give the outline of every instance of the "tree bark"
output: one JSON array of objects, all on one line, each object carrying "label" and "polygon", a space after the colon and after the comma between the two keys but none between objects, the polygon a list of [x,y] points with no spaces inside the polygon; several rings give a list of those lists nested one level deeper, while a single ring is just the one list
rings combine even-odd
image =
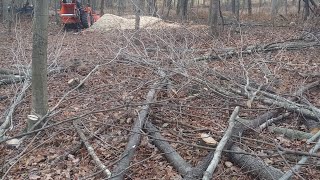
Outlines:
[{"label": "tree bark", "polygon": [[179,15],[180,13],[180,8],[181,10],[180,5],[182,1],[183,0],[177,0],[176,13],[176,15]]},{"label": "tree bark", "polygon": [[109,8],[113,8],[113,0],[106,0],[106,6]]},{"label": "tree bark", "polygon": [[[261,179],[279,179],[283,175],[285,174],[278,169],[277,169],[271,166],[266,165],[261,159],[253,156],[249,155],[234,153],[230,153],[230,158],[235,162],[237,162],[238,166],[245,169],[246,170],[250,171],[250,174],[254,175],[256,178]],[[232,146],[230,150],[236,152],[246,152],[240,148],[239,147],[234,145],[235,146]]]},{"label": "tree bark", "polygon": [[118,15],[122,15],[124,12],[125,5],[124,4],[124,0],[118,0]]},{"label": "tree bark", "polygon": [[182,18],[183,20],[187,19],[188,5],[188,0],[183,0],[183,3],[181,7],[182,9]]},{"label": "tree bark", "polygon": [[219,32],[218,25],[218,20],[219,4],[219,0],[210,0],[210,16],[211,14],[210,21],[210,31],[211,35],[218,36]]},{"label": "tree bark", "polygon": [[236,19],[239,23],[240,19],[240,0],[236,0],[235,9],[236,17]]},{"label": "tree bark", "polygon": [[100,15],[103,16],[104,14],[104,12],[105,0],[101,0],[100,3]]},{"label": "tree bark", "polygon": [[55,14],[55,19],[57,24],[61,23],[60,22],[60,19],[58,11],[59,7],[58,9],[59,5],[59,0],[54,0]]},{"label": "tree bark", "polygon": [[[40,1],[36,1],[35,8],[35,12],[33,27],[33,40],[32,63],[32,113],[40,117],[44,116],[48,112],[47,78],[47,53],[48,35],[47,31],[48,21],[48,1],[42,1],[38,0]],[[29,125],[28,129],[31,128]]]},{"label": "tree bark", "polygon": [[232,12],[235,16],[236,10],[236,0],[231,0]]},{"label": "tree bark", "polygon": [[165,140],[159,132],[159,131],[152,123],[148,122],[147,121],[145,126],[148,132],[153,139],[152,141],[159,150],[164,153],[164,155],[168,161],[169,162],[173,165],[174,168],[178,171],[180,175],[184,176],[188,174],[192,169],[192,166],[188,163],[181,157],[179,153],[177,153],[175,149],[166,141]]},{"label": "tree bark", "polygon": [[278,7],[277,9],[278,1],[279,0],[272,0],[271,3],[271,13],[272,21],[274,24],[274,20],[278,12]]},{"label": "tree bark", "polygon": [[140,9],[140,2],[142,1],[138,0],[136,0],[134,1],[135,13],[135,30],[136,30],[135,34],[136,32],[135,37],[135,44],[139,44],[140,40],[139,42],[140,36],[139,30],[140,28],[140,14],[141,10]]},{"label": "tree bark", "polygon": [[8,13],[8,8],[5,7],[8,7],[10,3],[9,0],[2,0],[2,8],[3,6],[2,10],[2,14],[3,20],[2,18],[3,23],[7,23],[6,22],[8,18],[9,12]]},{"label": "tree bark", "polygon": [[[111,179],[114,180],[120,180],[124,179],[125,174],[130,163],[134,155],[136,150],[138,147],[140,143],[141,138],[141,134],[140,133],[145,123],[150,107],[150,103],[154,100],[156,92],[156,87],[153,87],[148,93],[146,99],[145,104],[141,109],[138,114],[139,114],[136,120],[135,121],[131,131],[132,132],[130,136],[126,147],[124,151],[121,156],[120,160],[117,162],[116,167],[112,175]],[[158,86],[155,83],[154,86]]]},{"label": "tree bark", "polygon": [[250,0],[248,0],[248,15],[251,16],[252,14],[252,1]]},{"label": "tree bark", "polygon": [[149,15],[154,16],[155,18],[157,11],[157,4],[156,0],[148,0],[147,6],[148,14]]},{"label": "tree bark", "polygon": [[145,0],[140,0],[140,6],[139,4],[140,8],[140,15],[144,15],[145,13],[145,8],[146,4]]},{"label": "tree bark", "polygon": [[167,10],[166,17],[168,17],[171,9],[172,7],[172,0],[167,0]]},{"label": "tree bark", "polygon": [[286,15],[288,14],[288,0],[284,0],[285,16]]},{"label": "tree bark", "polygon": [[308,16],[309,18],[310,13],[310,9],[309,0],[304,0],[304,15],[303,20],[307,20]]}]

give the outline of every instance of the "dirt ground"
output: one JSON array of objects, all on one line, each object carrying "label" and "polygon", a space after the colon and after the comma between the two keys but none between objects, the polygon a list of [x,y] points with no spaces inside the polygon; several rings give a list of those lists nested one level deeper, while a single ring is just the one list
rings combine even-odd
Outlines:
[{"label": "dirt ground", "polygon": [[[72,89],[66,84],[70,79],[77,78],[81,80],[87,77],[83,87],[71,92],[62,102],[49,119],[49,125],[86,113],[90,114],[81,118],[81,126],[88,137],[99,131],[90,141],[100,159],[109,169],[113,169],[126,145],[132,125],[152,85],[160,79],[156,68],[166,69],[172,74],[169,78],[171,83],[169,89],[157,92],[157,97],[151,107],[147,120],[154,123],[163,135],[184,159],[192,165],[196,165],[208,154],[209,150],[196,147],[201,143],[200,133],[207,133],[219,142],[228,125],[228,120],[235,106],[240,104],[241,108],[239,116],[246,119],[253,119],[275,107],[253,103],[252,107],[245,106],[246,99],[226,98],[218,95],[208,87],[197,80],[203,78],[208,83],[224,86],[225,81],[210,75],[212,70],[222,72],[236,78],[245,78],[244,67],[248,70],[248,74],[251,80],[259,84],[265,82],[265,74],[259,68],[263,61],[276,79],[269,84],[275,89],[276,93],[286,97],[316,78],[310,77],[302,77],[298,73],[320,72],[319,47],[291,51],[283,50],[267,53],[254,53],[250,55],[231,59],[195,62],[194,58],[215,53],[231,47],[238,49],[257,44],[264,44],[301,38],[306,29],[301,25],[276,27],[265,26],[244,26],[239,29],[228,24],[218,38],[209,36],[207,26],[191,24],[182,24],[174,28],[145,29],[140,32],[139,43],[135,44],[135,30],[119,29],[104,31],[85,30],[81,32],[70,31],[64,32],[62,27],[55,24],[52,17],[49,26],[48,64],[53,71],[48,77],[49,107],[54,107],[65,94]],[[11,167],[3,166],[0,172],[1,176],[6,175],[6,179],[101,179],[104,175],[98,174],[92,177],[87,177],[99,171],[84,147],[81,148],[59,160],[64,154],[81,142],[71,122],[67,122],[45,130],[34,139],[30,137],[17,148],[9,147],[5,143],[0,144],[0,164],[7,165],[9,160]],[[0,67],[23,72],[27,72],[30,67],[32,47],[31,19],[21,19],[11,34],[4,27],[0,25]],[[182,178],[143,132],[142,140],[125,179],[179,179]],[[290,140],[278,134],[270,133],[267,129],[259,133],[252,131],[238,144],[251,153],[255,152],[261,154],[276,153],[275,140],[287,148],[306,151],[311,148],[304,141]],[[236,164],[230,166],[228,156],[224,155],[214,174],[214,179],[256,179]],[[7,136],[13,136],[21,132],[26,125],[26,117],[31,111],[31,90],[28,89],[25,96],[16,109],[13,119],[13,129],[8,132]],[[20,90],[23,83],[0,85],[0,96],[5,98],[0,100],[0,112],[4,114],[16,93]],[[299,160],[301,156],[286,156],[286,161],[279,156],[271,156],[262,159],[285,172]],[[319,166],[315,163],[320,159],[312,158],[300,173],[306,179],[313,179],[320,176]],[[308,131],[301,121],[302,115],[293,114],[280,123],[282,127]],[[320,108],[320,92],[317,88],[306,93],[307,100]],[[190,144],[183,144],[179,142],[187,142]],[[101,110],[97,113],[89,113]],[[18,156],[21,152],[24,156]]]}]

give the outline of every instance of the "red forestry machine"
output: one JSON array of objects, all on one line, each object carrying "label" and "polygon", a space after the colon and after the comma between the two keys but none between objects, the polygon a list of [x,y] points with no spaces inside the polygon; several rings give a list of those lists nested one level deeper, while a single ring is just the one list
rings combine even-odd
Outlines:
[{"label": "red forestry machine", "polygon": [[60,13],[61,20],[65,27],[74,26],[82,28],[88,28],[95,22],[100,18],[100,16],[94,13],[93,9],[91,8],[89,4],[82,6],[80,2],[77,0],[61,0],[60,3],[61,6]]}]

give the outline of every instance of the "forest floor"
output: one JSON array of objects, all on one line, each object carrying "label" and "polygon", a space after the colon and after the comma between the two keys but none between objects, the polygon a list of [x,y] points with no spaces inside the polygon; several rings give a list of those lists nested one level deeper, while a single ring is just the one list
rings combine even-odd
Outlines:
[{"label": "forest floor", "polygon": [[[135,30],[84,31],[78,32],[72,31],[64,32],[61,26],[55,25],[53,17],[49,24],[48,69],[53,70],[48,76],[48,96],[50,109],[58,105],[48,119],[48,124],[61,122],[73,117],[79,117],[79,124],[87,137],[95,136],[88,141],[93,147],[96,153],[105,166],[112,170],[126,147],[133,123],[137,118],[146,98],[148,92],[161,78],[158,73],[159,68],[165,72],[169,82],[166,89],[157,88],[155,101],[151,103],[147,119],[156,126],[163,137],[169,140],[172,146],[188,163],[195,166],[211,151],[203,147],[209,147],[201,140],[201,134],[208,134],[218,142],[228,127],[228,120],[235,106],[240,106],[239,117],[249,120],[253,119],[268,111],[281,108],[274,105],[269,106],[256,100],[249,104],[248,97],[219,95],[212,86],[234,87],[243,80],[255,84],[269,86],[274,94],[288,98],[305,85],[320,78],[309,75],[320,70],[319,46],[294,50],[281,49],[276,51],[251,53],[218,60],[210,59],[195,62],[196,58],[218,54],[229,49],[239,51],[253,45],[304,39],[317,33],[319,29],[314,29],[311,22],[308,29],[302,24],[279,26],[244,25],[240,27],[229,25],[225,26],[223,31],[218,38],[210,36],[206,26],[194,24],[182,24],[175,28],[141,29],[137,43]],[[36,136],[30,136],[18,147],[9,146],[5,143],[0,143],[0,175],[7,179],[101,179],[104,175],[100,173],[88,178],[99,170],[84,146],[73,152],[69,151],[81,142],[73,124],[69,121],[45,130]],[[307,144],[305,140],[291,139],[265,129],[259,132],[254,130],[247,132],[241,141],[234,142],[250,153],[262,158],[264,162],[285,172],[296,164],[301,158],[300,154],[279,154],[277,143],[289,149],[307,152],[314,144]],[[28,19],[22,19],[10,34],[0,25],[0,67],[28,74],[30,68],[32,49],[32,22]],[[176,170],[164,157],[162,152],[151,142],[151,137],[141,130],[142,138],[126,174],[126,179],[182,179]],[[248,170],[231,162],[227,154],[223,153],[222,159],[214,173],[214,179],[256,179]],[[14,136],[22,132],[26,125],[27,115],[31,114],[31,88],[28,88],[24,97],[15,109],[12,121],[14,126],[5,135]],[[4,122],[5,114],[25,82],[0,86],[0,111],[2,115],[0,122]],[[320,126],[307,127],[303,122],[303,115],[295,112],[273,126],[309,132]],[[319,152],[317,157],[311,157],[298,173],[306,179],[314,179],[320,177]],[[304,95],[304,101],[320,109],[320,94],[319,87],[307,91]],[[73,90],[67,83],[72,79],[85,80],[83,86]],[[215,76],[217,72],[229,77],[233,83]],[[61,102],[62,96],[69,93]]]}]

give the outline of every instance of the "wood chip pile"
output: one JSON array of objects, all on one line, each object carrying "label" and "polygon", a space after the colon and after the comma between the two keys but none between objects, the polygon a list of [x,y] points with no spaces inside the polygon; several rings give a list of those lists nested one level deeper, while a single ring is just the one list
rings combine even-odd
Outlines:
[{"label": "wood chip pile", "polygon": [[[101,30],[106,31],[114,29],[126,30],[127,29],[134,29],[135,27],[135,20],[134,16],[127,16],[127,18],[118,16],[111,14],[105,14],[95,23],[91,26],[90,30]],[[140,19],[140,28],[151,29],[170,28],[179,27],[179,25],[175,24],[166,23],[161,19],[156,17],[146,16],[141,16]]]}]

